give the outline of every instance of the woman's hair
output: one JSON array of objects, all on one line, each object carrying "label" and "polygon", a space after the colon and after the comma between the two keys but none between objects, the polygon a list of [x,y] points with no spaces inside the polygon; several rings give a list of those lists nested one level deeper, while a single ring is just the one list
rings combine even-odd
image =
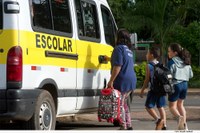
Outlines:
[{"label": "woman's hair", "polygon": [[177,52],[178,55],[176,56],[178,56],[183,60],[186,65],[190,65],[191,63],[191,55],[188,50],[182,47],[181,46],[180,44],[176,43],[172,43],[171,45],[170,43],[170,47],[169,45],[170,49],[174,52]]},{"label": "woman's hair", "polygon": [[152,54],[154,58],[158,59],[160,56],[160,49],[157,47],[151,47],[149,50],[150,54]]},{"label": "woman's hair", "polygon": [[116,45],[127,45],[130,50],[132,46],[131,43],[130,36],[129,32],[125,29],[119,29],[117,33],[117,36]]}]

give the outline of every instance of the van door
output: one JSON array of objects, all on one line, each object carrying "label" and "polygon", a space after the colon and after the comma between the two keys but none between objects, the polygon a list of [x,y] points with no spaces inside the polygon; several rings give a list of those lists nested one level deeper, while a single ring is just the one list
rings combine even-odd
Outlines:
[{"label": "van door", "polygon": [[98,94],[97,90],[102,89],[104,86],[104,81],[101,77],[102,72],[106,65],[101,65],[98,60],[99,55],[105,55],[107,51],[106,49],[107,45],[104,45],[100,43],[101,39],[100,38],[100,27],[99,18],[97,12],[97,5],[94,1],[88,0],[75,0],[76,7],[76,11],[78,30],[78,38],[76,42],[77,46],[77,51],[79,59],[78,58],[77,67],[77,84],[78,98],[77,105],[76,109],[81,109],[92,108],[97,107],[98,103],[98,97],[96,97]]}]

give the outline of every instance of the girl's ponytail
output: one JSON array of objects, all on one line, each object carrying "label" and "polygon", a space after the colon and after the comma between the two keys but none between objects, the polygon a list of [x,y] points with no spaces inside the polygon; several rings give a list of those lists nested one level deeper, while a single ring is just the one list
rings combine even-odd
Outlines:
[{"label": "girl's ponytail", "polygon": [[177,56],[179,56],[183,61],[186,65],[191,65],[191,55],[187,49],[181,47],[181,45],[177,43],[171,43],[173,44],[169,44],[171,45],[169,46],[173,52],[177,52]]},{"label": "girl's ponytail", "polygon": [[186,65],[191,65],[191,55],[189,51],[187,49],[183,48],[182,47],[181,55],[180,59],[181,58],[184,62]]}]

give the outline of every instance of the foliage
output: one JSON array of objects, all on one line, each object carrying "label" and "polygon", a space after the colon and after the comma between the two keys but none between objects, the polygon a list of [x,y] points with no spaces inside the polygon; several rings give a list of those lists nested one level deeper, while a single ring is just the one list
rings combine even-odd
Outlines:
[{"label": "foliage", "polygon": [[200,23],[199,23],[195,21],[191,23],[186,27],[184,27],[180,25],[176,25],[169,33],[167,39],[168,37],[167,43],[174,42],[180,43],[183,47],[188,49],[190,52],[192,56],[192,64],[196,65],[197,67],[198,63],[200,46]]},{"label": "foliage", "polygon": [[127,29],[126,25],[127,23],[126,24],[126,19],[131,18],[126,15],[126,14],[130,12],[132,7],[130,6],[134,4],[129,0],[108,0],[109,6],[110,4],[111,9],[116,21],[118,26],[121,26],[118,28],[122,28],[126,27]]},{"label": "foliage", "polygon": [[[142,62],[142,63],[135,66],[134,69],[136,73],[137,79],[137,88],[141,88],[143,84],[145,77],[146,69],[145,71],[146,67],[147,62],[146,64],[146,62]],[[192,65],[192,68],[194,75],[192,79],[190,79],[189,84],[189,88],[198,88],[200,87],[200,83],[199,79],[200,75],[200,67],[199,67]]]},{"label": "foliage", "polygon": [[[134,69],[136,73],[137,79],[137,88],[141,88],[143,84],[145,77],[146,69],[145,71],[146,67],[147,62],[146,64],[146,62],[142,62],[142,63],[135,66]],[[189,88],[199,88],[200,86],[200,79],[199,81],[200,73],[200,67],[199,67],[192,65],[192,68],[194,75],[192,79],[190,79],[189,84]]]},{"label": "foliage", "polygon": [[200,12],[200,7],[199,9],[200,5],[200,1],[198,0],[185,0],[185,5],[184,3],[185,10],[185,14],[184,21],[181,23],[185,26],[186,26],[195,21],[200,22],[200,14],[199,16]]},{"label": "foliage", "polygon": [[[196,41],[192,38],[190,34],[185,34],[186,28],[195,22],[200,22],[200,1],[194,0],[135,0],[135,2],[130,2],[133,0],[108,0],[117,23],[119,28],[123,27],[127,29],[131,32],[136,32],[138,35],[138,40],[154,40],[157,44],[161,44],[162,50],[164,55],[168,44],[170,39],[174,42],[181,41],[182,44],[190,44],[190,47],[195,45],[195,46],[200,44],[188,43],[188,40],[191,40],[193,42],[200,42],[200,41]],[[169,34],[176,36],[176,29],[178,24],[181,27],[178,27],[184,35],[181,39],[175,37],[173,40],[173,36],[169,36]],[[194,33],[198,29],[193,29]],[[191,53],[198,53],[197,51],[193,52]],[[192,32],[191,28],[188,29]],[[184,32],[181,30],[184,29]]]},{"label": "foliage", "polygon": [[162,52],[164,52],[166,48],[165,37],[168,32],[174,25],[180,21],[183,16],[183,15],[180,9],[182,9],[182,0],[135,0],[135,3],[131,3],[130,0],[108,0],[109,3],[111,7],[115,17],[117,17],[117,24],[124,27],[128,29],[129,31],[138,33],[138,37],[143,39],[146,40],[153,40],[157,43],[161,45]]},{"label": "foliage", "polygon": [[142,63],[135,66],[134,69],[136,73],[137,81],[137,87],[141,87],[145,78],[146,69],[145,71],[146,67],[147,62],[146,64],[146,62],[142,62]]},{"label": "foliage", "polygon": [[199,88],[200,86],[200,79],[199,81],[200,73],[200,67],[197,67],[193,65],[192,68],[194,75],[195,76],[191,79],[190,79],[189,83],[189,87],[192,88]]}]

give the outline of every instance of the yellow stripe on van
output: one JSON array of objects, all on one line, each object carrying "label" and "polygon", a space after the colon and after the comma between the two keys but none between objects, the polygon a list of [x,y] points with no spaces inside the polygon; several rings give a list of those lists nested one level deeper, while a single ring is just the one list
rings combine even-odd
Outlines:
[{"label": "yellow stripe on van", "polygon": [[[23,64],[26,65],[37,65],[58,66],[76,68],[81,68],[104,69],[110,69],[110,63],[106,64],[100,64],[98,61],[98,56],[101,55],[106,55],[110,57],[113,49],[111,46],[104,44],[97,43],[86,41],[79,40],[75,40],[71,38],[66,37],[47,34],[37,32],[19,31],[20,37],[18,41],[18,32],[13,30],[4,30],[0,36],[0,42],[1,40],[0,48],[4,48],[4,52],[0,54],[1,58],[0,60],[0,64],[4,64],[6,63],[7,53],[9,49],[13,46],[19,45],[22,47],[23,55]],[[45,55],[45,51],[47,51],[67,54],[74,55],[78,55],[78,60],[69,59],[52,57],[46,57]]]},{"label": "yellow stripe on van", "polygon": [[0,39],[0,50],[1,48],[0,56],[0,64],[6,64],[8,50],[13,46],[19,45],[18,44],[18,32],[14,30],[1,30]]}]

